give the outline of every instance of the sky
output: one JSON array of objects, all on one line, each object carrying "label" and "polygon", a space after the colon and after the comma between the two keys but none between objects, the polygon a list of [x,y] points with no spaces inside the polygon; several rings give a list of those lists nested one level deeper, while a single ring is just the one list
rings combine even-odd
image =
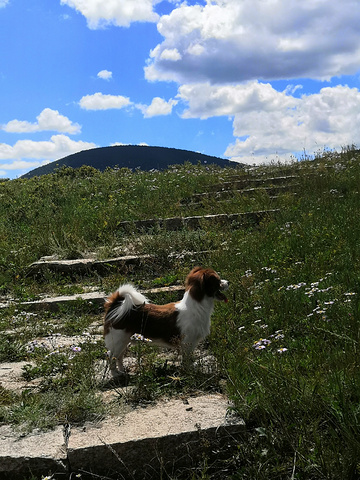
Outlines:
[{"label": "sky", "polygon": [[37,167],[79,151],[97,147],[127,144],[171,147],[195,151],[253,165],[291,159],[360,144],[360,0],[220,0],[178,1],[140,0],[0,0],[0,178],[16,178]]}]

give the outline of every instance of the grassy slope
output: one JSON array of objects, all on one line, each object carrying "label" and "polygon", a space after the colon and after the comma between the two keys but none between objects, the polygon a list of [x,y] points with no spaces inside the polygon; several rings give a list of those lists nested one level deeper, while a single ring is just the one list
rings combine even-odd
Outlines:
[{"label": "grassy slope", "polygon": [[[165,258],[160,276],[182,279],[191,265],[190,260],[179,260],[175,267],[166,265],[165,254],[184,249],[213,250],[204,260],[231,281],[231,302],[216,306],[210,343],[227,382],[227,390],[238,412],[245,420],[251,433],[240,445],[229,463],[239,479],[276,478],[319,479],[326,478],[341,479],[360,478],[360,405],[359,338],[360,333],[359,286],[360,231],[359,212],[360,158],[357,153],[349,152],[341,156],[326,156],[313,162],[304,162],[287,167],[287,172],[299,175],[300,185],[297,196],[283,195],[276,205],[282,212],[274,219],[269,219],[258,229],[227,231],[223,229],[189,233],[160,232],[158,238],[148,237],[140,244],[135,236],[131,241],[144,253],[158,253]],[[260,194],[254,199],[236,196],[226,204],[209,201],[206,206],[183,210],[177,202],[192,193],[204,191],[206,187],[230,176],[233,172],[187,165],[160,173],[131,173],[125,170],[100,174],[91,170],[75,174],[71,170],[38,179],[14,181],[0,184],[0,240],[1,288],[4,295],[25,298],[50,288],[56,291],[67,279],[49,278],[41,287],[26,275],[26,265],[43,255],[54,254],[73,256],[90,250],[110,254],[114,246],[125,245],[129,242],[117,227],[121,220],[195,214],[243,211],[272,206],[266,195]],[[120,279],[111,276],[107,279],[87,278],[86,282],[104,282],[111,290]],[[277,175],[281,167],[274,166],[260,169],[257,173]],[[157,379],[149,368],[144,374],[155,391]],[[82,400],[78,416],[87,409],[86,396],[77,392]],[[15,319],[11,316],[2,320],[2,328],[8,328]],[[147,275],[154,279],[160,275],[157,267]],[[91,379],[84,379],[84,388],[88,394]],[[133,272],[131,280],[140,282],[142,278]],[[3,404],[12,404],[4,393]],[[67,379],[68,392],[74,387]],[[76,379],[76,360],[72,368]],[[29,338],[17,339],[20,345]],[[74,412],[70,405],[65,415]],[[10,349],[3,347],[5,358]]]}]

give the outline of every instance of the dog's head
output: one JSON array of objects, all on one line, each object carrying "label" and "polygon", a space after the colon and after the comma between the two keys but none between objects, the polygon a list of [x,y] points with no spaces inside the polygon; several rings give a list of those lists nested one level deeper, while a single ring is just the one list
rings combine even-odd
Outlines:
[{"label": "dog's head", "polygon": [[189,291],[191,297],[200,302],[202,301],[205,296],[213,298],[222,301],[227,302],[228,300],[226,296],[223,292],[228,289],[228,283],[226,280],[222,280],[218,274],[212,268],[195,267],[188,275],[185,282],[186,291]]}]

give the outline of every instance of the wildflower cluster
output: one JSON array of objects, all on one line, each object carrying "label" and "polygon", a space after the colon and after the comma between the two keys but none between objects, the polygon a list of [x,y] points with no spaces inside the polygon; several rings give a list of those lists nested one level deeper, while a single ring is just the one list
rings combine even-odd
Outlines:
[{"label": "wildflower cluster", "polygon": [[151,343],[152,341],[152,340],[147,338],[140,334],[134,333],[136,334],[132,335],[130,340],[133,341],[140,341],[148,343]]},{"label": "wildflower cluster", "polygon": [[40,350],[47,350],[48,348],[48,344],[47,346],[44,342],[40,342],[37,340],[33,340],[26,345],[26,350],[28,354],[30,354]]},{"label": "wildflower cluster", "polygon": [[37,315],[36,313],[28,312],[25,311],[19,312],[15,309],[15,315],[11,318],[10,322],[13,327],[17,326],[25,324],[25,325],[31,321],[31,319],[33,319],[38,316]]},{"label": "wildflower cluster", "polygon": [[[261,338],[253,342],[252,348],[258,351],[261,351],[267,349],[272,345],[272,350],[273,352],[275,347],[277,353],[285,353],[288,349],[284,347],[280,343],[285,337],[283,330],[277,330],[267,338]],[[268,328],[267,324],[262,323],[261,324],[262,320],[256,320],[251,327],[255,327],[264,331]],[[238,330],[240,334],[246,334],[245,326],[240,326]]]},{"label": "wildflower cluster", "polygon": [[280,354],[281,354],[289,350],[285,347],[279,347],[279,341],[284,339],[285,337],[282,330],[277,330],[275,333],[269,336],[269,339],[265,338],[261,338],[253,343],[253,348],[256,350],[264,350],[272,344],[280,348],[276,348],[276,352]]},{"label": "wildflower cluster", "polygon": [[56,365],[55,372],[56,373],[60,367],[61,370],[66,369],[71,361],[82,352],[83,348],[82,347],[86,340],[85,341],[81,341],[77,344],[74,343],[70,345],[66,344],[61,345],[61,341],[64,338],[59,334],[54,334],[42,340],[33,340],[26,345],[27,354],[34,358],[37,363],[44,361],[49,362],[51,359],[51,364]]}]

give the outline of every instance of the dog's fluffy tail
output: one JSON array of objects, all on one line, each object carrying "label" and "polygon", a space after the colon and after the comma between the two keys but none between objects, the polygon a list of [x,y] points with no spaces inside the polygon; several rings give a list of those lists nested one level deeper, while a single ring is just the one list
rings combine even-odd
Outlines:
[{"label": "dog's fluffy tail", "polygon": [[132,309],[149,302],[149,300],[131,284],[124,284],[106,300],[105,307],[105,324],[109,325],[113,325],[117,323],[129,313]]}]

